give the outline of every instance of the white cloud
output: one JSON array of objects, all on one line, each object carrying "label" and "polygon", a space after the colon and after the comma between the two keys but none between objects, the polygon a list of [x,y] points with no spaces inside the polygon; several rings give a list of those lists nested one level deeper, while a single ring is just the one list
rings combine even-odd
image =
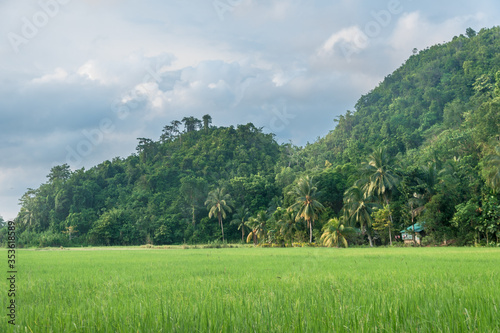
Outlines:
[{"label": "white cloud", "polygon": [[393,33],[388,42],[392,49],[398,52],[402,52],[407,56],[413,48],[422,49],[432,45],[449,41],[455,36],[460,33],[465,33],[466,28],[470,26],[475,26],[484,20],[485,15],[481,12],[472,15],[470,14],[456,16],[436,22],[430,20],[420,11],[413,11],[415,12],[406,13],[399,18]]},{"label": "white cloud", "polygon": [[35,84],[42,84],[51,82],[56,81],[63,81],[68,77],[68,73],[63,69],[59,67],[55,69],[54,73],[51,74],[47,74],[39,78],[34,79],[31,81]]},{"label": "white cloud", "polygon": [[88,61],[77,70],[77,74],[78,74],[83,77],[89,79],[93,81],[98,80],[98,77],[100,77],[99,73],[97,71],[93,62],[92,61]]},{"label": "white cloud", "polygon": [[341,30],[331,35],[324,43],[318,52],[320,56],[330,54],[336,51],[335,47],[338,45],[341,51],[347,52],[350,49],[360,50],[365,49],[368,45],[368,41],[367,37],[361,29],[357,26],[352,26],[350,27],[341,29]]},{"label": "white cloud", "polygon": [[276,86],[277,87],[281,87],[287,84],[299,76],[304,74],[307,70],[306,68],[300,68],[302,69],[298,69],[286,71],[282,71],[282,70],[278,72],[273,75],[272,81]]}]

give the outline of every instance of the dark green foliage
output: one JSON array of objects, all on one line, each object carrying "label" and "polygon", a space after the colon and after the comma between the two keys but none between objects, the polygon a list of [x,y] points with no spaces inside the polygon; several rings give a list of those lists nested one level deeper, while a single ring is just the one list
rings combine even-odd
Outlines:
[{"label": "dark green foliage", "polygon": [[[159,141],[140,137],[136,153],[126,158],[106,161],[88,170],[71,171],[66,164],[51,169],[46,183],[35,189],[29,189],[20,200],[21,210],[17,218],[22,240],[35,245],[70,241],[63,231],[72,226],[78,231],[72,242],[87,244],[119,245],[153,243],[158,244],[207,242],[222,238],[222,226],[217,216],[209,218],[205,203],[208,193],[217,188],[224,188],[230,195],[233,209],[223,220],[229,222],[236,218],[232,213],[245,206],[250,217],[262,212],[268,213],[266,240],[284,243],[319,235],[322,226],[331,218],[343,216],[362,229],[359,237],[380,244],[382,233],[371,228],[371,214],[376,206],[387,205],[394,232],[386,242],[394,241],[401,230],[416,222],[425,223],[427,243],[455,239],[459,245],[498,242],[499,228],[498,224],[500,171],[498,162],[500,134],[500,26],[476,32],[470,28],[447,44],[433,46],[412,55],[405,63],[370,92],[360,98],[352,110],[336,118],[337,126],[326,136],[302,148],[289,143],[277,145],[273,134],[266,134],[251,124],[226,127],[211,126],[212,118],[207,114],[201,120],[189,116],[165,126]],[[314,186],[318,191],[315,200],[327,209],[292,221],[285,214],[287,208],[296,203],[297,180],[314,178]],[[226,223],[225,240],[234,241],[242,240],[241,223]]]},{"label": "dark green foliage", "polygon": [[[68,165],[56,166],[50,172],[47,183],[34,190],[30,189],[21,199],[21,212],[17,218],[21,232],[30,233],[48,232],[68,239],[62,232],[72,225],[78,233],[73,242],[84,244],[107,245],[194,243],[212,240],[220,235],[216,220],[207,218],[207,211],[204,205],[209,189],[216,187],[219,182],[227,182],[239,205],[245,204],[255,210],[266,209],[273,197],[278,194],[274,184],[274,170],[282,151],[271,134],[265,134],[251,124],[218,128],[210,126],[211,118],[206,114],[203,124],[194,117],[183,118],[186,128],[184,133],[179,132],[180,122],[174,121],[164,129],[160,142],[140,137],[136,154],[124,159],[117,158],[112,161],[106,161],[88,170],[81,169],[71,172]],[[228,226],[227,235],[230,240],[242,239],[237,226]],[[27,242],[38,247],[39,241]]]},{"label": "dark green foliage", "polygon": [[[461,205],[471,201],[479,202],[481,197],[490,192],[498,199],[496,175],[500,174],[497,164],[493,162],[497,156],[494,149],[500,139],[500,55],[500,28],[484,29],[477,34],[471,29],[467,30],[467,37],[461,36],[444,45],[436,45],[410,57],[405,64],[389,76],[378,86],[358,101],[355,112],[350,111],[336,119],[337,127],[326,136],[314,144],[305,147],[303,154],[310,164],[320,168],[328,159],[335,167],[351,163],[362,171],[362,163],[375,147],[383,147],[389,155],[396,158],[393,165],[397,177],[405,180],[388,193],[394,218],[394,227],[398,229],[411,225],[411,221],[425,222],[428,235],[437,242],[454,239],[463,244],[471,244],[471,232],[465,229],[462,224],[451,223]],[[491,228],[492,232],[477,232],[476,238],[495,240],[496,227],[490,224],[482,229]],[[420,200],[417,208],[408,206],[412,197],[411,205]]]}]

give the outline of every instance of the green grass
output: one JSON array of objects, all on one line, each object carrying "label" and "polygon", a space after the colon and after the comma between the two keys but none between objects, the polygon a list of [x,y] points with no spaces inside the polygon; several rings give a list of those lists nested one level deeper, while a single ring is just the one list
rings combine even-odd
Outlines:
[{"label": "green grass", "polygon": [[[8,327],[6,315],[1,317],[0,332],[265,332],[500,332],[500,249],[450,248],[337,249],[317,248],[269,248],[138,250],[121,248],[93,250],[18,251],[17,310],[17,328]],[[0,300],[4,310],[7,303],[7,283],[3,280]]]}]

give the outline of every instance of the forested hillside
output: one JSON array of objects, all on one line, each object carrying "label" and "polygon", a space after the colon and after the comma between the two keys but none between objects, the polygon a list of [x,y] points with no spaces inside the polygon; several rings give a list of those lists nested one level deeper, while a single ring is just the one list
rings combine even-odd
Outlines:
[{"label": "forested hillside", "polygon": [[500,69],[500,28],[483,29],[477,36],[473,30],[468,30],[468,37],[462,35],[443,45],[435,45],[410,57],[403,66],[387,76],[380,85],[358,100],[355,113],[350,111],[334,120],[339,124],[332,132],[305,151],[310,152],[308,157],[321,156],[317,162],[319,166],[324,159],[336,159],[341,163],[352,162],[359,163],[372,151],[373,147],[384,146],[393,155],[410,151],[424,146],[428,146],[443,132],[464,129],[472,132],[477,143],[487,143],[491,138],[499,133],[498,113],[487,107],[493,99],[497,73]]},{"label": "forested hillside", "polygon": [[79,244],[106,245],[197,243],[225,239],[281,244],[314,240],[332,246],[351,244],[391,244],[398,240],[399,231],[417,222],[424,224],[426,233],[423,244],[437,244],[451,240],[456,244],[498,244],[500,227],[500,27],[482,30],[477,34],[472,29],[448,43],[416,52],[403,65],[357,102],[355,109],[336,119],[337,125],[327,136],[303,148],[275,142],[273,134],[266,134],[251,124],[227,128],[211,126],[211,117],[207,115],[201,120],[191,117],[167,125],[158,140],[139,138],[136,155],[106,161],[88,170],[71,171],[68,165],[53,167],[46,182],[37,189],[30,189],[21,199],[22,208],[17,220],[21,233],[19,243],[38,246]]}]

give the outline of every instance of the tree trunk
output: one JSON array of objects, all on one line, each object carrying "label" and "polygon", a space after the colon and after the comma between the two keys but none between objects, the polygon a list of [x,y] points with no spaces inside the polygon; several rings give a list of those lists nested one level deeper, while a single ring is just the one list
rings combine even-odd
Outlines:
[{"label": "tree trunk", "polygon": [[389,206],[389,201],[385,195],[384,195],[387,206],[388,206],[389,212],[390,225],[389,226],[389,238],[391,247],[393,245],[392,242],[391,230],[391,226],[393,223],[392,213],[391,212]]},{"label": "tree trunk", "polygon": [[[416,237],[415,228],[414,224],[412,224],[413,229],[413,242],[415,246],[416,243]],[[413,223],[413,218],[412,219],[412,223]]]},{"label": "tree trunk", "polygon": [[193,203],[192,208],[192,219],[193,227],[195,227],[195,206]]},{"label": "tree trunk", "polygon": [[[414,215],[413,206],[414,205],[410,204],[411,215],[411,219],[413,231],[413,242],[414,246],[416,245],[415,232],[414,219]],[[406,230],[405,231],[406,233]]]},{"label": "tree trunk", "polygon": [[223,243],[224,241],[224,233],[222,219],[220,213],[218,213],[219,222],[221,227],[222,233]]},{"label": "tree trunk", "polygon": [[222,233],[223,243],[225,241],[224,236],[224,231],[222,223],[222,220],[221,223],[221,227]]},{"label": "tree trunk", "polygon": [[313,222],[309,221],[310,236],[310,243],[312,243],[312,223]]},{"label": "tree trunk", "polygon": [[373,247],[373,241],[371,236],[369,233],[367,234],[368,238],[370,247]]},{"label": "tree trunk", "polygon": [[244,242],[244,228],[242,225],[242,242]]},{"label": "tree trunk", "polygon": [[373,247],[373,241],[371,236],[368,231],[367,232],[366,226],[363,225],[362,228],[362,235],[367,234],[369,242],[370,247]]},{"label": "tree trunk", "polygon": [[391,227],[389,224],[389,234],[390,246],[394,245],[392,243],[391,229]]}]

